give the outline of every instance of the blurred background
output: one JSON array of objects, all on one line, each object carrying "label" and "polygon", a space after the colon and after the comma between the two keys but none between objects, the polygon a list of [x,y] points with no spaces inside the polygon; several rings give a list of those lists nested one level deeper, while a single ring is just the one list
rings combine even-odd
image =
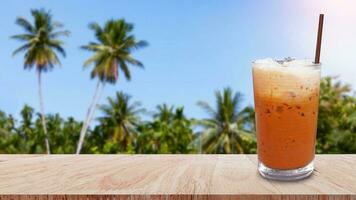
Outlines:
[{"label": "blurred background", "polygon": [[356,153],[356,115],[355,78],[356,26],[355,1],[349,0],[256,1],[229,0],[219,1],[131,1],[127,0],[113,1],[69,1],[16,0],[1,2],[0,65],[0,153],[256,153],[256,149],[251,64],[254,60],[267,57],[278,58],[314,58],[319,13],[324,13],[325,17],[321,55],[322,75],[317,141],[317,153]]}]

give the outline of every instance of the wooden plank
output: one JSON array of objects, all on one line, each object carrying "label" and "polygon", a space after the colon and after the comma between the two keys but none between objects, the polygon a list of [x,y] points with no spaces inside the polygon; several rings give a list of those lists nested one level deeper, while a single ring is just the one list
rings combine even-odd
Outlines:
[{"label": "wooden plank", "polygon": [[242,195],[1,195],[0,199],[5,200],[48,200],[46,199],[55,200],[112,200],[169,200],[252,200],[314,200],[355,200],[356,197],[351,195],[305,195],[301,194],[301,195]]},{"label": "wooden plank", "polygon": [[47,154],[29,154],[31,155],[27,154],[2,154],[2,155],[0,154],[1,155],[0,158],[0,162],[11,161],[11,160],[20,159],[26,159],[28,158],[42,156]]},{"label": "wooden plank", "polygon": [[316,160],[316,170],[313,176],[307,179],[295,182],[281,182],[265,180],[258,175],[256,167],[257,161],[256,155],[79,155],[65,155],[15,156],[5,155],[0,157],[5,162],[0,162],[0,189],[1,199],[119,199],[297,199],[335,199],[356,199],[356,155],[317,155]]}]

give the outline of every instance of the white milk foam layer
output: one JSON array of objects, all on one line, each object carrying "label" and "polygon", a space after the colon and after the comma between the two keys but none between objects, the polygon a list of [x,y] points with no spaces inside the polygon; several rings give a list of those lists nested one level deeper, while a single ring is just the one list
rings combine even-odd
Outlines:
[{"label": "white milk foam layer", "polygon": [[[318,65],[313,64],[313,62],[309,60],[298,60],[276,61],[270,58],[258,60],[253,63],[254,90],[256,94],[266,96],[280,97],[289,96],[285,94],[293,94],[292,96],[296,95],[299,97],[304,97],[309,95],[319,89],[320,75],[320,69]],[[302,89],[300,88],[306,88],[309,90]]]},{"label": "white milk foam layer", "polygon": [[262,59],[255,61],[253,66],[255,70],[260,71],[266,73],[279,74],[287,76],[291,76],[294,78],[300,79],[300,81],[306,80],[311,78],[315,78],[319,79],[320,70],[312,61],[305,59],[294,60],[284,61],[277,61],[271,58],[264,58],[266,59]]}]

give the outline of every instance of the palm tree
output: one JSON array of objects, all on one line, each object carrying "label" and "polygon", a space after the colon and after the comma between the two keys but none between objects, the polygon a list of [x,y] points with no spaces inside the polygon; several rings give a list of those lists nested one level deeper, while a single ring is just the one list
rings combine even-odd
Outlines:
[{"label": "palm tree", "polygon": [[134,65],[143,68],[143,64],[131,56],[132,52],[148,45],[146,41],[136,39],[132,32],[134,27],[133,24],[128,23],[123,19],[119,19],[117,20],[108,20],[103,27],[96,23],[90,23],[89,28],[94,31],[97,42],[90,42],[89,44],[82,46],[83,50],[93,51],[94,55],[84,62],[84,68],[93,65],[94,67],[91,73],[91,79],[98,78],[98,82],[91,104],[89,108],[80,134],[80,138],[78,144],[76,154],[80,153],[88,127],[92,119],[97,106],[96,105],[101,95],[105,83],[115,84],[119,78],[119,69],[128,81],[131,79],[131,74],[128,65]]},{"label": "palm tree", "polygon": [[189,153],[194,152],[191,145],[193,137],[193,132],[190,121],[184,114],[184,108],[182,107],[175,108],[166,104],[161,104],[156,107],[156,110],[153,116],[154,117],[153,121],[143,123],[138,127],[140,133],[137,138],[136,148],[136,152],[141,153]]},{"label": "palm tree", "polygon": [[65,57],[65,52],[62,46],[63,42],[57,38],[63,36],[68,36],[70,31],[64,30],[58,30],[64,26],[60,23],[52,20],[52,16],[49,11],[34,9],[36,10],[31,10],[31,14],[34,19],[33,25],[26,19],[22,17],[18,17],[15,23],[24,29],[25,33],[12,36],[11,38],[18,40],[24,43],[23,45],[16,49],[13,53],[13,56],[21,52],[25,52],[24,57],[24,69],[32,69],[35,65],[38,77],[38,91],[39,97],[42,126],[45,136],[45,142],[47,153],[50,154],[50,146],[47,131],[42,92],[42,82],[41,77],[42,73],[52,70],[56,64],[61,64],[57,54],[58,53]]},{"label": "palm tree", "polygon": [[156,105],[156,113],[153,114],[153,117],[163,122],[164,122],[168,123],[171,119],[172,118],[174,113],[173,112],[174,107],[173,106],[169,106],[166,104]]},{"label": "palm tree", "polygon": [[204,128],[203,131],[199,132],[199,136],[201,148],[201,150],[207,153],[244,153],[243,144],[244,137],[249,137],[250,134],[244,129],[243,125],[243,120],[241,120],[241,117],[246,117],[246,115],[239,111],[239,105],[241,101],[242,96],[239,92],[234,94],[230,88],[226,88],[221,92],[217,91],[215,92],[216,102],[216,109],[212,108],[208,103],[201,101],[197,104],[204,109],[210,116],[210,118],[198,121],[198,124]]},{"label": "palm tree", "polygon": [[116,92],[116,98],[107,97],[108,103],[109,104],[99,107],[104,114],[104,116],[99,118],[99,120],[101,123],[103,131],[107,131],[112,136],[112,140],[118,143],[123,151],[127,152],[131,148],[133,148],[133,143],[135,138],[137,134],[136,128],[140,120],[139,115],[140,113],[144,112],[144,109],[140,108],[141,104],[140,102],[130,102],[131,96],[128,95],[122,92]]},{"label": "palm tree", "polygon": [[15,123],[15,121],[11,115],[7,115],[7,114],[0,110],[0,137],[2,138],[0,141],[0,153],[4,153],[4,149],[6,153],[6,151],[5,149],[7,140],[11,134],[14,129]]}]

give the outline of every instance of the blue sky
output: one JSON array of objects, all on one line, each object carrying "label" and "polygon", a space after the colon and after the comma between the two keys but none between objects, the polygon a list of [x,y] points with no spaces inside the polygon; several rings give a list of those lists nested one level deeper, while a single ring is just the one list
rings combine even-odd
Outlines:
[{"label": "blue sky", "polygon": [[203,100],[214,103],[213,91],[229,86],[245,95],[241,106],[253,105],[253,96],[251,76],[251,62],[256,59],[265,57],[282,58],[290,56],[300,58],[312,58],[314,53],[318,14],[325,13],[325,25],[322,51],[323,75],[339,75],[340,79],[355,86],[356,59],[353,55],[356,51],[356,18],[352,9],[356,5],[350,0],[287,1],[279,0],[265,1],[253,0],[249,1],[231,0],[173,0],[169,1],[161,0],[150,1],[116,0],[106,1],[83,0],[73,1],[15,0],[11,1],[1,1],[0,12],[1,17],[0,46],[0,110],[16,115],[26,102],[38,110],[37,81],[35,71],[23,71],[23,55],[12,57],[12,51],[21,44],[8,38],[23,31],[13,23],[18,15],[30,18],[30,8],[43,8],[51,10],[55,20],[61,21],[71,33],[70,38],[65,38],[67,57],[62,59],[62,65],[43,76],[45,107],[47,113],[59,113],[64,116],[74,116],[77,120],[82,120],[92,97],[96,81],[89,79],[90,70],[82,70],[83,61],[91,55],[79,49],[80,46],[94,40],[93,33],[86,27],[90,21],[102,24],[109,19],[123,18],[135,24],[134,32],[137,38],[148,41],[150,46],[135,53],[135,57],[142,61],[145,66],[144,70],[132,67],[132,80],[128,82],[122,79],[115,85],[106,87],[100,103],[105,103],[106,97],[114,95],[118,89],[133,95],[133,100],[141,101],[145,107],[151,110],[158,104],[164,103],[185,107],[186,113],[189,117],[205,117],[205,113],[196,105],[196,101]]}]

